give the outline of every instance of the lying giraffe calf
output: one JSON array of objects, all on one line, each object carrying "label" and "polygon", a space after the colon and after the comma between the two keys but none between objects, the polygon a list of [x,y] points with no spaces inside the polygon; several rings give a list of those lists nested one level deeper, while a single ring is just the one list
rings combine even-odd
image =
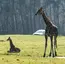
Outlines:
[{"label": "lying giraffe calf", "polygon": [[20,51],[20,49],[14,46],[14,45],[11,38],[10,37],[6,40],[10,42],[10,50],[6,52],[13,53],[14,52],[15,53],[19,53]]}]

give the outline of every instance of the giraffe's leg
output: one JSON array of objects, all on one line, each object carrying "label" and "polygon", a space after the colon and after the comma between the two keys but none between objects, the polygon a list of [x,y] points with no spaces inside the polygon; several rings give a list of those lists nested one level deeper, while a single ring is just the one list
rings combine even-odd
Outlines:
[{"label": "giraffe's leg", "polygon": [[47,42],[48,37],[49,36],[45,35],[45,46],[44,53],[43,57],[45,57],[46,54]]},{"label": "giraffe's leg", "polygon": [[53,45],[53,36],[50,36],[51,44],[51,48],[49,56],[55,57],[54,56]]},{"label": "giraffe's leg", "polygon": [[57,55],[56,49],[57,47],[57,36],[54,36],[54,53],[56,57]]}]

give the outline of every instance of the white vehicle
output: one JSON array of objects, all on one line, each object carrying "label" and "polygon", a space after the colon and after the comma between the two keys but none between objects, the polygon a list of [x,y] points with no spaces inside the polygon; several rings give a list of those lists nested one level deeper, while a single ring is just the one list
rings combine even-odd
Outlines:
[{"label": "white vehicle", "polygon": [[44,35],[45,34],[45,30],[44,29],[41,29],[37,30],[37,31],[32,34],[34,35]]}]

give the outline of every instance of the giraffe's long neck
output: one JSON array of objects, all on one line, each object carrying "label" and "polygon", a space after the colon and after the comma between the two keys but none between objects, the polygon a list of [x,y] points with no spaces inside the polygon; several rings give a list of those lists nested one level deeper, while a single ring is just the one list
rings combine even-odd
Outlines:
[{"label": "giraffe's long neck", "polygon": [[50,22],[50,21],[46,16],[44,12],[42,12],[42,16],[47,27],[48,26],[52,26],[52,22]]},{"label": "giraffe's long neck", "polygon": [[11,39],[10,41],[10,48],[11,48],[15,47]]}]

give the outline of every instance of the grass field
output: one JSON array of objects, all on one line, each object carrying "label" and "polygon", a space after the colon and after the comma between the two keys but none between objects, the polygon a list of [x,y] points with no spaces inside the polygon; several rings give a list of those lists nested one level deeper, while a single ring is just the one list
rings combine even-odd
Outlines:
[{"label": "grass field", "polygon": [[[28,35],[0,35],[0,40],[4,40],[6,41],[4,42],[2,42],[0,41],[0,64],[65,64],[65,59],[63,58],[58,58],[44,57],[46,58],[43,57],[44,49],[44,45],[45,39],[44,41],[44,36],[40,36]],[[61,57],[65,56],[65,37],[63,36],[58,36],[57,41],[58,39],[58,44],[57,42],[58,46],[57,50],[58,56],[63,56]],[[19,53],[7,53],[7,52],[9,49],[9,42],[7,41],[6,40],[9,36],[12,38],[13,42],[15,45],[17,47],[21,49],[21,52]],[[47,55],[48,56],[50,49],[50,40],[48,40]]]}]

